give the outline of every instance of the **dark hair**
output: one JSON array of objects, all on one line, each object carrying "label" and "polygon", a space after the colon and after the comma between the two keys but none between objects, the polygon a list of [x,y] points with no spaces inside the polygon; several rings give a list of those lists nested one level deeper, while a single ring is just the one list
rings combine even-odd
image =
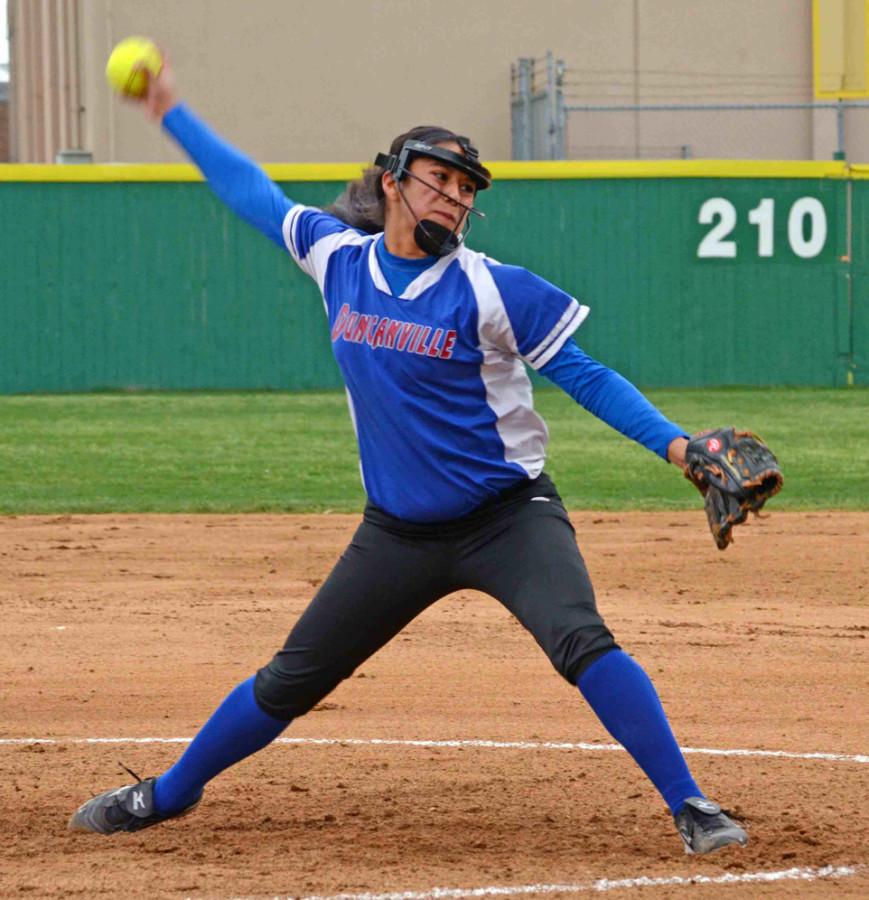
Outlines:
[{"label": "dark hair", "polygon": [[[362,177],[349,183],[341,194],[324,211],[334,216],[353,228],[372,234],[384,230],[385,196],[382,184],[382,176],[385,170],[381,166],[371,165],[364,170]],[[462,146],[471,144],[469,139],[443,127],[425,125],[415,127],[395,138],[390,145],[389,154],[398,156],[406,140],[414,140],[432,144],[455,142]]]}]

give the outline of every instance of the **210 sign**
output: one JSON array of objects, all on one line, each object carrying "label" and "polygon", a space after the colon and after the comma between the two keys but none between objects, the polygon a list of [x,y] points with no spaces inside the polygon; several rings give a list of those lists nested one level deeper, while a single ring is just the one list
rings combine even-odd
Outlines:
[{"label": "210 sign", "polygon": [[[787,220],[787,233],[790,250],[801,259],[810,259],[819,255],[824,248],[828,233],[826,212],[821,202],[815,197],[801,197],[791,204]],[[705,201],[700,208],[698,219],[700,225],[712,225],[697,247],[697,258],[737,258],[737,243],[731,236],[737,224],[737,211],[733,203],[722,197],[714,197]],[[757,230],[756,253],[758,257],[773,257],[775,252],[774,230],[775,216],[775,199],[763,198],[756,207],[748,212],[748,223]]]}]

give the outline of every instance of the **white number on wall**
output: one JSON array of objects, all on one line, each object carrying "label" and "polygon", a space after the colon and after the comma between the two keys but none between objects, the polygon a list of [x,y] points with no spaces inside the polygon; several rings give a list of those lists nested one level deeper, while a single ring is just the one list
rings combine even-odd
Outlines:
[{"label": "white number on wall", "polygon": [[[802,258],[811,258],[817,256],[821,251],[825,243],[827,232],[827,224],[825,211],[822,205],[816,198],[804,197],[796,201],[791,208],[788,220],[788,235],[791,248],[796,255]],[[810,220],[809,235],[808,239],[804,238],[806,217]]]},{"label": "white number on wall", "polygon": [[717,197],[708,199],[701,207],[699,214],[699,224],[712,225],[717,216],[718,221],[702,240],[697,251],[698,257],[705,258],[736,258],[737,250],[735,241],[725,239],[735,227],[737,217],[735,208],[732,203],[724,198]]},{"label": "white number on wall", "polygon": [[[802,197],[795,201],[791,207],[788,218],[788,242],[793,253],[804,260],[818,256],[825,246],[828,228],[825,210],[821,202],[814,197]],[[726,198],[714,197],[705,201],[700,208],[698,219],[700,224],[713,226],[698,244],[697,253],[698,258],[734,258],[738,255],[736,241],[727,239],[736,226],[737,214],[735,206]],[[773,257],[775,251],[774,238],[775,201],[771,198],[763,198],[756,207],[748,212],[748,222],[757,228],[757,256],[763,258]]]},{"label": "white number on wall", "polygon": [[774,233],[774,201],[769,198],[764,198],[757,207],[749,212],[748,219],[750,224],[757,226],[758,230],[758,257],[773,257],[774,247],[773,237]]}]

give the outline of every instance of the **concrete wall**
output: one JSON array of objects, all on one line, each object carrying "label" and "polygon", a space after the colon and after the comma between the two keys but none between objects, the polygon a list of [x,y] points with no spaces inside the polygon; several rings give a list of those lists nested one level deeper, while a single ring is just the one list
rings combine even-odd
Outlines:
[{"label": "concrete wall", "polygon": [[[541,57],[550,49],[567,63],[569,100],[588,103],[789,102],[811,101],[811,0],[610,0],[475,0],[319,0],[315,2],[212,0],[10,0],[20,36],[40,9],[75,19],[78,44],[81,142],[97,161],[179,161],[180,155],[137,111],[111,97],[102,72],[113,43],[130,34],[147,34],[169,50],[183,97],[242,148],[262,162],[355,161],[371,158],[395,134],[419,122],[438,122],[473,136],[487,159],[510,159],[510,63],[521,56]],[[804,114],[776,121],[768,131],[775,156],[829,159],[835,132],[829,117]],[[632,151],[638,142],[656,146],[681,142],[678,128],[665,115],[641,126],[630,116],[607,141]],[[738,120],[726,127],[731,156],[765,155],[757,124]],[[582,126],[578,146],[593,144],[613,121]],[[57,147],[38,150],[19,159],[51,162]],[[13,65],[26,52],[44,54],[37,42],[13,51]],[[30,103],[49,102],[33,88]],[[708,131],[715,122],[694,126]]]}]

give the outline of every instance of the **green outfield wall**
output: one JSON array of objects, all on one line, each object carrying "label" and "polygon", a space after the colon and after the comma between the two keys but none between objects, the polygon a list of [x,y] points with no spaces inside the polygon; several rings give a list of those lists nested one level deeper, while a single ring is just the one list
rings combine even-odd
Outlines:
[{"label": "green outfield wall", "polygon": [[[524,265],[579,297],[592,311],[576,338],[586,350],[642,386],[867,384],[869,363],[869,168],[841,163],[759,163],[682,161],[667,163],[493,163],[497,186],[479,198],[487,219],[474,224],[469,244],[501,261]],[[283,251],[226,211],[188,166],[0,166],[0,393],[60,392],[114,389],[303,389],[340,387],[340,378],[331,354],[322,301],[315,288]],[[267,166],[291,198],[318,206],[332,200],[359,166]]]}]

